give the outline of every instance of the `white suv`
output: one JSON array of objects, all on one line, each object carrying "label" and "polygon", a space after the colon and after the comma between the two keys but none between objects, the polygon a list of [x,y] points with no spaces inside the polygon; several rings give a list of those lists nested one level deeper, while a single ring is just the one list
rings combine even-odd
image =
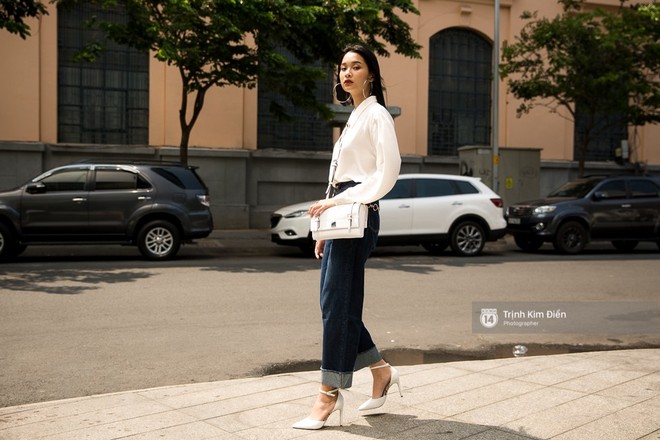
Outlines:
[{"label": "white suv", "polygon": [[[433,254],[440,254],[450,245],[454,253],[461,256],[474,256],[481,253],[486,241],[495,241],[504,236],[506,224],[503,214],[503,200],[478,178],[443,174],[401,174],[393,189],[380,201],[381,225],[378,241],[378,246],[397,245],[421,245]],[[309,229],[310,220],[307,211],[313,202],[306,202],[284,207],[274,212],[271,218],[271,240],[278,244],[299,246],[306,253],[312,249],[313,243]]]}]

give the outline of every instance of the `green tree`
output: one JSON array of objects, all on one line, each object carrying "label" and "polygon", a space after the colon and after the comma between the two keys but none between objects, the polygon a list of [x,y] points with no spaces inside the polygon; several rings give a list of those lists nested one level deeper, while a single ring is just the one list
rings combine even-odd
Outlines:
[{"label": "green tree", "polygon": [[[295,104],[310,107],[327,117],[331,112],[314,98],[315,81],[324,77],[343,47],[350,42],[365,42],[381,55],[388,55],[388,45],[392,45],[397,53],[418,58],[418,46],[410,35],[410,27],[399,15],[418,12],[409,0],[102,0],[103,7],[123,7],[129,17],[126,24],[96,22],[110,40],[142,50],[151,50],[159,60],[178,68],[183,86],[179,118],[181,128],[180,159],[186,164],[190,134],[204,105],[206,93],[211,87],[238,86],[252,88],[260,84],[283,95]],[[93,60],[101,48],[94,41],[82,55]],[[301,64],[293,66],[281,54],[282,48],[294,55]],[[82,0],[59,0],[64,5]],[[319,61],[323,67],[314,68],[308,66]]]},{"label": "green tree", "polygon": [[21,38],[26,39],[26,37],[31,35],[29,25],[25,22],[25,18],[36,17],[47,13],[46,7],[41,1],[29,0],[0,0],[0,29],[5,29],[11,33],[18,34]]},{"label": "green tree", "polygon": [[607,118],[612,123],[639,126],[660,121],[660,5],[626,5],[627,0],[622,0],[619,8],[615,11],[598,8],[587,10],[581,0],[558,0],[563,6],[563,13],[553,18],[538,18],[536,13],[525,12],[522,17],[529,20],[513,44],[503,44],[501,70],[502,78],[508,78],[507,84],[512,94],[523,101],[518,110],[519,117],[539,104],[575,122],[577,107],[586,118],[585,130],[578,144],[579,175],[583,176],[586,151],[593,136],[606,127],[598,123],[604,120],[603,116],[618,116]]}]

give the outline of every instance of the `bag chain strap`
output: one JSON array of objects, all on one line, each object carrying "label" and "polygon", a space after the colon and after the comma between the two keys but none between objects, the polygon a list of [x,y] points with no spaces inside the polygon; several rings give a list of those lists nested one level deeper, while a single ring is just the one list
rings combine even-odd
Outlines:
[{"label": "bag chain strap", "polygon": [[338,167],[338,162],[342,147],[344,134],[350,126],[347,122],[346,126],[342,132],[338,141],[339,142],[338,149],[338,153],[336,159],[332,160],[330,170],[328,181],[328,185],[326,191],[326,199],[330,198],[330,194],[333,187],[332,183],[334,179],[335,174]]}]

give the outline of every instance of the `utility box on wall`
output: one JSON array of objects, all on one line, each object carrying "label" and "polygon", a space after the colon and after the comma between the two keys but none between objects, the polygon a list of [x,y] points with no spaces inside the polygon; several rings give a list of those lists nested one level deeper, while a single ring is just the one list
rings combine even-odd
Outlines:
[{"label": "utility box on wall", "polygon": [[[519,148],[499,147],[499,153],[498,182],[500,187],[496,190],[503,199],[505,207],[518,202],[540,198],[540,148]],[[485,184],[492,188],[493,163],[492,150],[489,146],[466,146],[458,149],[459,159],[459,174],[480,177]]]}]

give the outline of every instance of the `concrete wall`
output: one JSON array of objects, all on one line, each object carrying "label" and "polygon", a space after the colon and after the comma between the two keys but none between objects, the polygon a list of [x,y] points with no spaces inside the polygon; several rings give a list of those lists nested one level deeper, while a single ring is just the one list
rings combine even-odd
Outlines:
[{"label": "concrete wall", "polygon": [[[270,212],[282,206],[298,202],[323,198],[326,185],[327,173],[330,157],[329,153],[264,150],[190,149],[189,154],[189,164],[199,167],[199,173],[209,187],[215,224],[217,229],[269,228]],[[84,159],[121,159],[164,160],[177,161],[179,152],[177,148],[160,148],[113,146],[55,145],[38,143],[0,142],[0,189],[7,189],[20,185],[44,171],[57,166]],[[447,158],[412,156],[403,156],[401,173],[434,173],[459,174],[459,158]],[[539,196],[546,194],[564,182],[577,176],[577,163],[565,161],[541,161],[540,169]],[[634,171],[615,164],[607,163],[587,163],[587,174],[610,174]],[[660,166],[652,166],[649,170],[656,173],[660,172]],[[499,193],[505,198],[506,188],[502,188]]]}]

